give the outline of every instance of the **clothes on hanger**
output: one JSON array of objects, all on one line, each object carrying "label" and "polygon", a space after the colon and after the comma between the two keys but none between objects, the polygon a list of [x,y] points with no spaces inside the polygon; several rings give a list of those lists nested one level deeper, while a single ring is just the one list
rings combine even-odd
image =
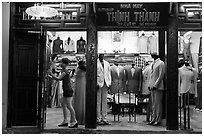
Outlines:
[{"label": "clothes on hanger", "polygon": [[153,33],[149,38],[148,41],[149,39],[149,52],[152,53],[156,53],[157,51],[157,40],[158,40],[157,36]]},{"label": "clothes on hanger", "polygon": [[144,67],[146,62],[144,57],[143,57],[139,55],[135,57],[135,66],[143,69]]},{"label": "clothes on hanger", "polygon": [[147,36],[145,36],[144,32],[142,35],[138,37],[137,44],[137,48],[139,53],[149,53],[149,46],[148,48],[149,41]]}]

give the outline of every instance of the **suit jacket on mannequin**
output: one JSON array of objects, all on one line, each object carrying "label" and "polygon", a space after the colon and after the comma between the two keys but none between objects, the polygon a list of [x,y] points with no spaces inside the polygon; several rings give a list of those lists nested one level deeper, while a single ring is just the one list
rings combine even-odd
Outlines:
[{"label": "suit jacket on mannequin", "polygon": [[[188,92],[192,94],[195,94],[196,98],[197,96],[197,77],[195,72],[197,71],[192,69],[191,69],[184,65],[184,67],[183,65],[180,69],[179,67],[179,75],[178,79],[179,77],[178,82],[179,80],[178,86],[179,94],[181,94],[188,93]],[[196,85],[193,83],[196,82]]]},{"label": "suit jacket on mannequin", "polygon": [[152,69],[151,71],[150,78],[149,87],[152,88],[154,87],[159,90],[164,90],[164,85],[163,80],[165,72],[165,65],[163,61],[162,62],[159,58],[157,59],[156,59],[152,65]]},{"label": "suit jacket on mannequin", "polygon": [[68,52],[69,51],[75,51],[75,49],[74,42],[69,36],[67,40],[65,40],[64,47],[64,51]]},{"label": "suit jacket on mannequin", "polygon": [[84,52],[85,54],[85,48],[86,42],[83,38],[81,35],[81,37],[78,41],[77,39],[77,53],[83,54]]},{"label": "suit jacket on mannequin", "polygon": [[150,92],[148,88],[150,78],[151,70],[151,65],[147,65],[149,66],[146,66],[142,72],[143,74],[142,90],[142,94],[150,94]]},{"label": "suit jacket on mannequin", "polygon": [[104,64],[104,69],[99,59],[97,61],[97,85],[99,85],[99,87],[103,87],[105,82],[108,88],[109,86],[110,88],[111,82],[111,78],[110,65],[107,61],[103,60]]},{"label": "suit jacket on mannequin", "polygon": [[126,67],[125,70],[127,87],[126,89],[127,93],[131,93],[132,92],[136,94],[139,94],[137,93],[141,92],[142,82],[142,69],[138,67],[135,67],[135,72],[134,70],[133,76],[131,72],[131,67]]},{"label": "suit jacket on mannequin", "polygon": [[[53,53],[63,53],[63,42],[59,37],[55,40],[54,39],[53,46]],[[62,48],[60,47],[61,45],[62,47]]]},{"label": "suit jacket on mannequin", "polygon": [[119,92],[123,92],[124,88],[125,80],[124,68],[122,66],[118,66],[114,65],[110,67],[111,71],[110,69],[111,73],[111,80],[112,78],[111,84],[110,93],[113,94],[118,92],[119,89]]}]

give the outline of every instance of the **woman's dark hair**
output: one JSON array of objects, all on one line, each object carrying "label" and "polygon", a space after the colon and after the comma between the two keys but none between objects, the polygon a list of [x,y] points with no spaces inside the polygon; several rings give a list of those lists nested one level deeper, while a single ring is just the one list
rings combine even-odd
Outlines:
[{"label": "woman's dark hair", "polygon": [[84,71],[86,71],[86,69],[85,62],[83,61],[79,61],[78,63],[79,67],[78,68]]},{"label": "woman's dark hair", "polygon": [[67,65],[71,62],[70,61],[68,58],[62,58],[61,62]]},{"label": "woman's dark hair", "polygon": [[51,59],[53,62],[54,60],[57,56],[57,54],[52,54]]}]

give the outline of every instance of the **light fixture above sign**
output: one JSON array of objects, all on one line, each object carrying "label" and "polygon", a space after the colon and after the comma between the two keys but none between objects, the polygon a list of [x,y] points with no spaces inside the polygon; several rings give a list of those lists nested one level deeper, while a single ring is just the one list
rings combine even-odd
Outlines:
[{"label": "light fixture above sign", "polygon": [[55,8],[47,7],[49,6],[39,5],[35,4],[35,5],[26,9],[26,13],[31,16],[33,17],[42,18],[48,18],[56,16],[58,13],[58,12]]}]

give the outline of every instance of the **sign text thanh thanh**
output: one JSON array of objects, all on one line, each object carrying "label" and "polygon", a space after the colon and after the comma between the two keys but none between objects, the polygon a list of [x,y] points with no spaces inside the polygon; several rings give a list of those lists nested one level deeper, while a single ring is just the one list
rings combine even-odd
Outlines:
[{"label": "sign text thanh thanh", "polygon": [[[144,3],[136,4],[133,3],[129,4],[122,3],[118,4],[116,3],[106,4],[102,3],[97,5],[97,22],[99,23],[99,27],[101,25],[105,25],[109,26],[114,25],[127,27],[130,26],[161,26],[165,25],[165,21],[169,20],[168,19],[168,10],[167,3],[157,4],[148,3],[142,4]],[[103,18],[102,20],[99,18]]]}]

